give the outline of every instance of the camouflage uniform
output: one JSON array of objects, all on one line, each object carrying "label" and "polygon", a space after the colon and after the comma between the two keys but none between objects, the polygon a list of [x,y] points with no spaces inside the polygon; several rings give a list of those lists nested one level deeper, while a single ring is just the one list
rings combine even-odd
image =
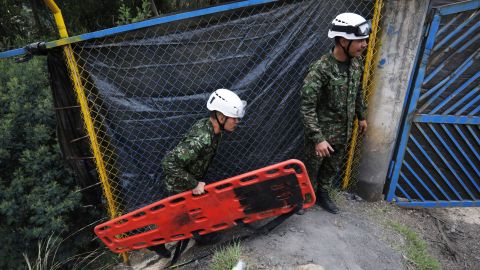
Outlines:
[{"label": "camouflage uniform", "polygon": [[[327,191],[342,168],[343,160],[346,153],[348,142],[351,136],[355,114],[359,120],[364,120],[365,107],[361,91],[361,78],[363,71],[360,59],[352,58],[350,65],[342,72],[340,64],[330,52],[311,65],[304,81],[304,85],[301,91],[301,111],[305,133],[305,152],[307,169],[314,188],[320,191]],[[315,145],[326,140],[331,145],[335,152],[330,157],[322,158],[316,156]]]},{"label": "camouflage uniform", "polygon": [[199,181],[202,181],[216,152],[221,135],[216,135],[209,117],[198,121],[194,124],[188,133],[176,147],[165,156],[163,163],[164,178],[167,189],[171,195],[177,194],[185,191],[194,189],[197,185]]}]

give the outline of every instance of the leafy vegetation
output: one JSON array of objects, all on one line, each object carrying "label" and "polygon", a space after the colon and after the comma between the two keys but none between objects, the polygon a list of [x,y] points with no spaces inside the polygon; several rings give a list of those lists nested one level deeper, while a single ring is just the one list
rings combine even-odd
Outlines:
[{"label": "leafy vegetation", "polygon": [[241,259],[242,253],[240,242],[234,242],[233,244],[219,249],[215,252],[212,258],[210,265],[210,270],[217,270],[232,269],[239,261]]},{"label": "leafy vegetation", "polygon": [[134,16],[133,14],[130,7],[126,5],[125,5],[124,1],[120,1],[121,3],[120,7],[119,8],[119,17],[116,23],[120,25],[122,25],[136,22],[144,20],[149,17],[151,16],[150,2],[147,0],[143,0],[142,3],[141,8],[137,7],[136,9],[136,13]]},{"label": "leafy vegetation", "polygon": [[[0,248],[0,269],[20,269],[24,263],[23,253],[30,256],[38,251],[37,242],[47,238],[54,233],[61,242],[63,235],[69,235],[96,219],[98,214],[90,208],[84,206],[72,173],[65,165],[55,135],[55,123],[52,97],[48,82],[45,59],[39,56],[27,63],[18,64],[10,60],[1,60],[0,65],[0,219],[0,237],[2,241]],[[92,244],[91,225],[88,230],[80,231],[70,236],[68,241],[63,241],[64,248],[56,255],[62,260],[74,254],[95,248]]]},{"label": "leafy vegetation", "polygon": [[[16,63],[11,59],[0,59],[0,240],[0,269],[48,269],[55,267],[73,269],[78,261],[74,259],[83,254],[83,259],[99,256],[95,251],[98,245],[93,239],[92,226],[106,211],[100,213],[93,207],[87,207],[72,172],[66,167],[56,138],[53,99],[49,85],[46,61],[44,57],[38,56],[26,63]],[[202,7],[227,1],[192,1],[148,0],[99,1],[93,0],[75,1],[56,1],[61,10],[70,35],[74,35],[147,19],[154,14],[167,13],[184,9]],[[45,41],[58,39],[56,27],[51,13],[42,0],[21,1],[17,0],[0,0],[0,51],[14,49],[36,41]]]}]

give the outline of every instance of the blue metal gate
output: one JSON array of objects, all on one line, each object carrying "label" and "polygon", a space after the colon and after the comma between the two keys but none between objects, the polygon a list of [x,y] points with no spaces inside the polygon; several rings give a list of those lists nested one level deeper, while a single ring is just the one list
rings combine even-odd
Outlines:
[{"label": "blue metal gate", "polygon": [[414,207],[463,206],[480,206],[480,30],[480,1],[476,0],[434,9],[431,18],[427,19],[426,36],[420,51],[418,60],[407,96],[405,113],[397,143],[396,153],[392,162],[387,197],[387,201],[395,201],[398,205]]}]

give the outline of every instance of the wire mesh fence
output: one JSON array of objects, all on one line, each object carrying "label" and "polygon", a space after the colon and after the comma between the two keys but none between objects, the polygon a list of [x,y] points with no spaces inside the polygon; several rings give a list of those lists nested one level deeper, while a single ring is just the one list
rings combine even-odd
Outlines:
[{"label": "wire mesh fence", "polygon": [[[370,1],[331,1],[283,1],[253,6],[156,25],[107,37],[71,44],[72,53],[66,52],[67,58],[78,70],[70,70],[79,101],[86,109],[83,114],[96,160],[97,169],[101,178],[111,215],[120,215],[161,199],[165,195],[162,180],[162,159],[182,138],[196,120],[207,117],[206,101],[210,93],[218,88],[229,88],[249,103],[246,114],[235,132],[223,136],[219,149],[205,180],[211,182],[292,158],[303,159],[303,130],[299,110],[300,98],[299,93],[309,64],[331,49],[334,43],[326,37],[329,26],[335,15],[344,12],[354,12],[370,19],[380,15],[381,3]],[[359,158],[358,151],[362,145],[356,143],[346,160],[345,170],[338,173],[346,188],[355,180]],[[371,68],[366,68],[364,81],[365,97],[367,101],[373,85],[374,60],[378,52],[372,44],[376,39],[372,38],[366,58]],[[372,37],[379,31],[377,18]]]}]

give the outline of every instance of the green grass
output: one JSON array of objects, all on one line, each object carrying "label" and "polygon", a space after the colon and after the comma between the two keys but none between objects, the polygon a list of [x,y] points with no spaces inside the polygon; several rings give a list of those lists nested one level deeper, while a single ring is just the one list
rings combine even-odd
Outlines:
[{"label": "green grass", "polygon": [[73,270],[86,269],[95,269],[99,270],[103,269],[107,269],[117,263],[112,256],[111,252],[105,248],[99,248],[95,250],[74,255],[65,259],[60,259],[57,255],[61,249],[62,242],[60,238],[50,235],[47,239],[39,240],[37,244],[37,255],[31,258],[25,252],[23,255],[26,264],[24,268],[30,270],[56,270],[69,269]]},{"label": "green grass", "polygon": [[221,270],[232,269],[237,263],[240,259],[242,255],[242,251],[241,247],[240,242],[234,242],[231,246],[222,247],[215,251],[210,264],[210,270]]},{"label": "green grass", "polygon": [[402,248],[408,263],[416,269],[421,270],[440,270],[441,268],[440,263],[433,257],[429,253],[427,249],[427,245],[425,241],[414,231],[406,226],[396,222],[391,221],[387,223],[396,231],[402,235],[405,239],[405,244]]}]

